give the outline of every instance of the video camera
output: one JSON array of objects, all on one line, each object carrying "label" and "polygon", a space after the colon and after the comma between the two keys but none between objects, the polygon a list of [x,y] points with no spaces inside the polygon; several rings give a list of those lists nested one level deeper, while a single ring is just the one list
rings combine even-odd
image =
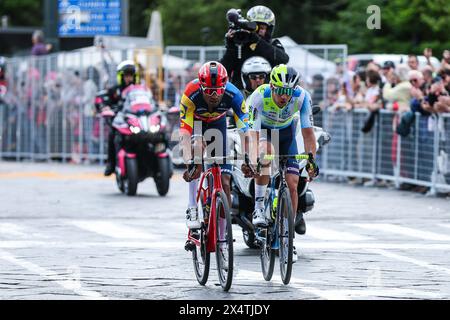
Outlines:
[{"label": "video camera", "polygon": [[251,32],[256,32],[257,28],[257,22],[251,22],[244,18],[241,14],[241,9],[229,9],[226,15],[227,20],[229,23],[229,28],[235,30],[234,40],[237,44],[241,44],[245,43],[249,41]]}]

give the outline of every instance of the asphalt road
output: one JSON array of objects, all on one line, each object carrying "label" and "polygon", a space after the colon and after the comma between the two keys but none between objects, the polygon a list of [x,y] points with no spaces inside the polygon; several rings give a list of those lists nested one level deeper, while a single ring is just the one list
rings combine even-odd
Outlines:
[{"label": "asphalt road", "polygon": [[272,281],[268,282],[263,279],[257,250],[248,249],[243,242],[240,228],[234,225],[235,249],[235,275],[231,289],[227,294],[221,290],[215,269],[215,258],[211,259],[212,270],[206,286],[200,286],[195,279],[191,256],[184,248],[186,233],[184,214],[187,198],[187,186],[178,172],[172,180],[169,194],[165,197],[158,197],[153,181],[149,180],[139,185],[137,197],[128,197],[118,192],[114,179],[102,177],[103,168],[97,166],[0,162],[0,299],[244,299],[450,299],[450,200],[397,190],[353,186],[335,183],[316,182],[311,187],[316,195],[316,208],[306,216],[307,234],[295,238],[300,260],[294,265],[291,283],[285,287],[281,282],[277,264]]}]

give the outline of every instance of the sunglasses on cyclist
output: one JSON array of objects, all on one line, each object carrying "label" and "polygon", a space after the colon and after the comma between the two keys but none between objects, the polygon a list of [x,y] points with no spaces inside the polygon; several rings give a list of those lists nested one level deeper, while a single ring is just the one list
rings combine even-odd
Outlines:
[{"label": "sunglasses on cyclist", "polygon": [[211,96],[215,94],[219,96],[224,94],[225,90],[225,87],[205,87],[201,86],[202,92],[209,96]]},{"label": "sunglasses on cyclist", "polygon": [[258,79],[265,80],[266,76],[266,74],[264,73],[260,74],[249,74],[249,78],[252,80],[256,80]]},{"label": "sunglasses on cyclist", "polygon": [[294,91],[294,88],[276,87],[274,87],[273,90],[275,94],[280,95],[287,95],[292,96]]}]

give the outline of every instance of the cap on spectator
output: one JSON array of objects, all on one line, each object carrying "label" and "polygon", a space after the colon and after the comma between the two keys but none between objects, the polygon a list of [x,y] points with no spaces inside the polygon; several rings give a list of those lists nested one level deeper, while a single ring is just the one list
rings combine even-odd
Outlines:
[{"label": "cap on spectator", "polygon": [[391,68],[395,69],[395,65],[394,62],[390,61],[385,61],[382,68],[384,69],[388,69]]}]

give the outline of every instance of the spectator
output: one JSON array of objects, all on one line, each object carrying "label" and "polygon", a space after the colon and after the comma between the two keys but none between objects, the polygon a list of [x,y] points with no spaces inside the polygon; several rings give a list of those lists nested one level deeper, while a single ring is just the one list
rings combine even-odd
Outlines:
[{"label": "spectator", "polygon": [[381,79],[379,73],[374,70],[368,70],[366,77],[366,83],[367,89],[365,93],[363,106],[371,111],[375,111],[381,109],[380,98],[380,90],[379,83]]},{"label": "spectator", "polygon": [[49,44],[45,44],[44,41],[44,35],[42,31],[40,30],[35,30],[32,36],[32,41],[33,45],[31,51],[31,55],[37,56],[44,55],[48,54],[51,50],[53,45]]},{"label": "spectator", "polygon": [[450,69],[446,69],[441,72],[441,77],[443,78],[444,84],[444,88],[445,86],[446,91],[450,93]]},{"label": "spectator", "polygon": [[419,64],[417,56],[415,55],[410,54],[409,56],[408,54],[408,59],[407,64],[408,62],[408,68],[409,66],[410,70],[418,70]]},{"label": "spectator", "polygon": [[394,73],[389,76],[388,81],[383,88],[383,98],[387,101],[386,108],[391,110],[403,112],[410,110],[410,103],[411,95],[410,91],[412,86],[408,78],[408,66],[400,65]]},{"label": "spectator", "polygon": [[450,69],[450,51],[448,50],[444,50],[442,57],[441,64],[441,70],[443,70]]},{"label": "spectator", "polygon": [[444,86],[444,82],[440,76],[434,78],[428,94],[425,98],[422,105],[424,109],[430,112],[445,113],[450,112],[450,98],[448,93]]},{"label": "spectator", "polygon": [[383,88],[385,83],[388,81],[387,78],[392,75],[392,74],[395,70],[395,66],[394,62],[390,61],[385,61],[382,68],[380,73],[381,75],[381,88]]},{"label": "spectator", "polygon": [[427,65],[422,69],[422,73],[424,82],[427,87],[431,86],[431,85],[433,78],[433,71],[432,67],[431,67]]},{"label": "spectator", "polygon": [[311,96],[313,105],[319,104],[320,102],[324,100],[324,77],[320,74],[315,74],[312,79],[311,89],[312,93]]}]

